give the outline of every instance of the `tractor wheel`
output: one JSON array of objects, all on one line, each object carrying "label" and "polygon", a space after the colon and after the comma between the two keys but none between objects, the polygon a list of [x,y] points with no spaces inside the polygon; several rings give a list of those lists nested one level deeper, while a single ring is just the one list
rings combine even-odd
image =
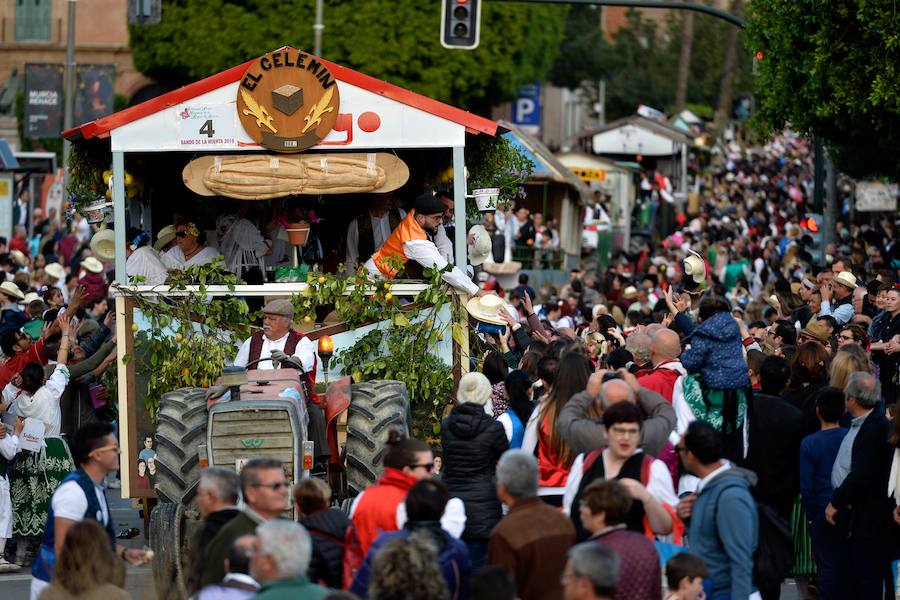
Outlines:
[{"label": "tractor wheel", "polygon": [[152,568],[157,596],[159,600],[181,600],[187,597],[184,573],[185,557],[185,519],[184,508],[180,503],[159,503],[151,513],[149,540],[153,551]]},{"label": "tractor wheel", "polygon": [[382,458],[386,450],[388,435],[391,430],[399,430],[408,435],[411,424],[409,414],[409,401],[406,387],[403,382],[391,380],[367,382],[353,385],[351,403],[348,409],[347,428],[347,439],[345,447],[347,483],[351,495],[356,495],[370,485],[376,482],[382,470]]},{"label": "tractor wheel", "polygon": [[156,442],[157,449],[156,461],[157,471],[155,487],[160,503],[179,503],[186,507],[194,505],[200,474],[198,445],[206,443],[208,412],[205,388],[183,388],[163,395],[160,400],[157,423]]}]

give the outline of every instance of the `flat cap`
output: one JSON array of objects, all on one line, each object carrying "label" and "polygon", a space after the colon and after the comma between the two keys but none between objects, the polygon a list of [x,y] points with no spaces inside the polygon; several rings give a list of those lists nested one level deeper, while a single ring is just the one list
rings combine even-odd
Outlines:
[{"label": "flat cap", "polygon": [[277,299],[269,302],[263,307],[262,312],[265,314],[278,315],[292,319],[294,318],[294,308],[292,302],[286,299]]},{"label": "flat cap", "polygon": [[416,198],[414,207],[416,212],[417,213],[425,216],[443,213],[447,209],[441,199],[430,192],[425,192]]}]

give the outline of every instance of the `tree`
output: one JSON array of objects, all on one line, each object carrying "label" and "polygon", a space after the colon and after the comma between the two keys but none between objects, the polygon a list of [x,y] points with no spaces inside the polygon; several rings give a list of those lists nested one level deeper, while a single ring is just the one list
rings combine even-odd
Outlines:
[{"label": "tree", "polygon": [[[671,10],[661,27],[635,10],[627,12],[627,24],[613,35],[611,42],[606,40],[598,10],[591,7],[573,7],[566,25],[566,35],[550,75],[551,81],[557,85],[574,88],[584,83],[583,92],[593,101],[596,97],[596,80],[606,79],[606,117],[610,120],[635,113],[636,106],[643,103],[664,110],[674,108],[679,67],[685,30],[686,11]],[[685,100],[690,105],[716,106],[723,77],[723,57],[725,53],[727,33],[733,26],[709,15],[693,15],[693,39],[686,82]],[[733,88],[737,96],[750,90],[750,55],[740,54],[736,57]]]},{"label": "tree", "polygon": [[897,158],[897,149],[900,145],[900,20],[894,0],[851,0],[843,3],[824,0],[754,0],[749,6],[747,29],[750,51],[763,53],[757,65],[756,97],[757,103],[756,121],[769,130],[779,130],[787,125],[802,133],[820,136],[829,147],[837,167],[851,176],[860,177],[881,175],[900,180],[900,162]]},{"label": "tree", "polygon": [[[563,35],[568,6],[483,2],[480,47],[473,51],[445,50],[439,43],[440,18],[439,3],[416,0],[329,0],[326,7],[323,46],[324,58],[425,95],[485,114],[492,105],[514,98],[521,84],[543,79],[554,60]],[[141,72],[167,85],[182,85],[236,65],[286,44],[311,50],[314,0],[281,3],[268,0],[167,0],[160,25],[130,28],[134,63]]]}]

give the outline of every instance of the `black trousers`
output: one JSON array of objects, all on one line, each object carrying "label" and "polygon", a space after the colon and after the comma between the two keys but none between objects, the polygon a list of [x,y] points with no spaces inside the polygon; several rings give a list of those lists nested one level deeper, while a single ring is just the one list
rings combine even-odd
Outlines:
[{"label": "black trousers", "polygon": [[891,568],[891,561],[886,540],[880,539],[861,539],[855,538],[851,535],[849,542],[849,559],[846,563],[846,580],[849,584],[856,600],[894,600],[894,591]]}]

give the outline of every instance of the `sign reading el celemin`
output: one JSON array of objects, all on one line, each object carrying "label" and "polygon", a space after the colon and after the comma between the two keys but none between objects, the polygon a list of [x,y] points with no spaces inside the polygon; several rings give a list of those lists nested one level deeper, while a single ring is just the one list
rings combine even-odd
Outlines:
[{"label": "sign reading el celemin", "polygon": [[62,126],[63,98],[63,79],[64,67],[60,64],[25,64],[25,86],[24,127],[25,136],[30,139],[45,138],[59,138]]}]

